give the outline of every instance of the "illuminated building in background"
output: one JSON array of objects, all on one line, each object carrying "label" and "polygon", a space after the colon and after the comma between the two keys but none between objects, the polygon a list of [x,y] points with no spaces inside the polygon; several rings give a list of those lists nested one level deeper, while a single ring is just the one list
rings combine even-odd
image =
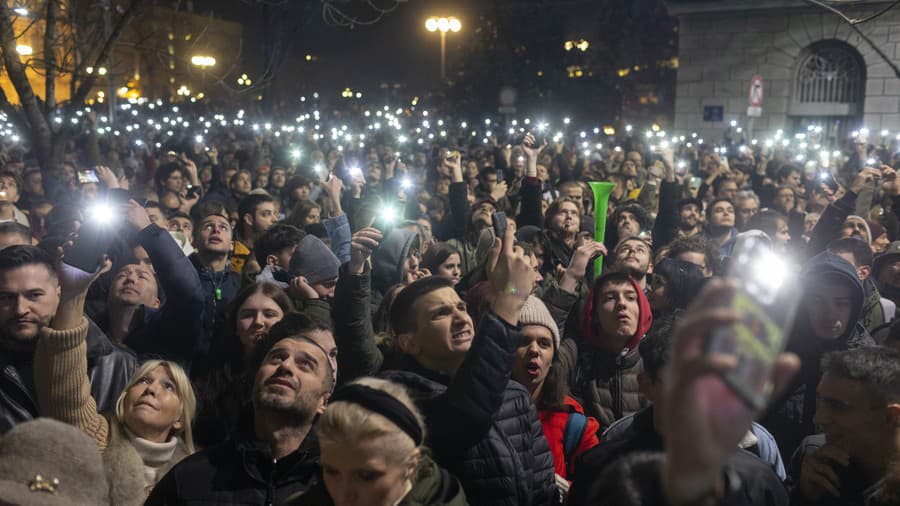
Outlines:
[{"label": "illuminated building in background", "polygon": [[[130,23],[114,47],[109,69],[105,64],[96,68],[83,62],[82,73],[98,75],[87,101],[106,101],[113,90],[118,99],[157,98],[180,100],[212,96],[222,93],[221,87],[211,85],[233,68],[240,57],[242,24],[186,11],[154,6]],[[23,34],[17,39],[16,51],[26,67],[26,73],[36,95],[44,101],[45,88],[43,38],[46,26],[42,17],[46,2],[35,0],[1,0],[14,6],[13,31]],[[58,103],[68,101],[72,95],[71,72],[61,72],[56,79],[56,99]],[[56,29],[63,44],[73,44],[72,29],[62,14]],[[18,103],[18,96],[5,72],[0,75],[0,86],[11,102]],[[57,54],[82,58],[85,48],[57,47]],[[69,7],[69,0],[63,0],[60,10],[64,13]],[[102,15],[98,13],[96,28],[102,30]]]}]

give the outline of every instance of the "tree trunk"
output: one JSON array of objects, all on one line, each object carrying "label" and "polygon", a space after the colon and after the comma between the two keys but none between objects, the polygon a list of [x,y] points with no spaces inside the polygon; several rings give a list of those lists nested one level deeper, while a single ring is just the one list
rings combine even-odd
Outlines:
[{"label": "tree trunk", "polygon": [[29,132],[22,132],[30,137],[31,144],[42,163],[46,163],[51,157],[52,145],[52,132],[26,74],[25,66],[20,60],[16,48],[17,44],[11,20],[12,17],[8,3],[0,0],[0,47],[2,47],[2,56],[7,73],[18,95],[29,128]]},{"label": "tree trunk", "polygon": [[57,68],[56,52],[57,38],[57,22],[59,7],[59,0],[47,0],[46,22],[43,48],[44,54],[45,76],[45,113],[48,117],[56,107],[56,93],[55,80],[58,73]]}]

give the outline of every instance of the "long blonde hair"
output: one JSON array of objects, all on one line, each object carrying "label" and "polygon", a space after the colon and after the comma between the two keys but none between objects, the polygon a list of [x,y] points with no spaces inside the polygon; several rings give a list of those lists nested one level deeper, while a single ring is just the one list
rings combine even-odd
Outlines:
[{"label": "long blonde hair", "polygon": [[128,391],[150,372],[161,366],[163,366],[175,385],[176,393],[181,403],[181,418],[183,427],[180,433],[189,453],[194,453],[192,434],[192,422],[196,412],[196,398],[193,387],[187,375],[181,366],[174,362],[162,360],[151,360],[144,363],[132,376],[118,398],[115,407],[116,420],[124,426],[125,422],[125,412],[124,401]]},{"label": "long blonde hair", "polygon": [[[354,403],[342,401],[337,401],[328,405],[324,413],[317,422],[316,429],[321,445],[347,444],[382,437],[389,438],[385,447],[390,449],[392,461],[399,463],[407,462],[419,449],[418,443],[396,425],[385,417]],[[385,392],[398,400],[413,414],[424,434],[425,427],[424,418],[416,407],[403,386],[383,379],[367,377],[352,382]]]}]

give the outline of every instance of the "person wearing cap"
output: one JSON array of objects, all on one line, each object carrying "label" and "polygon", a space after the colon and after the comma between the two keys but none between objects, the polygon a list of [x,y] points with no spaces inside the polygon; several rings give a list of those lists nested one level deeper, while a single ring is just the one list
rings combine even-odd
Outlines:
[{"label": "person wearing cap", "polygon": [[562,365],[555,357],[560,344],[559,330],[550,312],[541,300],[531,294],[520,311],[519,322],[524,336],[516,352],[511,378],[527,387],[538,411],[544,433],[553,455],[557,484],[563,496],[568,489],[568,484],[575,471],[575,462],[584,452],[598,444],[599,423],[594,418],[585,416],[583,407],[568,394],[568,387]]},{"label": "person wearing cap", "polygon": [[[432,460],[424,446],[425,434],[424,418],[404,388],[397,384],[378,378],[362,378],[336,390],[329,400],[328,406],[317,422],[315,430],[319,440],[323,480],[310,491],[285,502],[286,506],[314,504],[323,506],[361,504],[408,506],[424,505],[464,506],[469,504],[458,480]],[[359,475],[372,475],[376,479],[358,479]]]},{"label": "person wearing cap", "polygon": [[[855,237],[862,238],[867,244],[871,245],[872,236],[865,219],[853,214],[857,207],[858,194],[871,184],[876,174],[880,175],[876,169],[864,167],[855,177],[844,195],[828,205],[822,213],[811,233],[809,242],[807,246],[807,255],[811,257],[826,250],[828,244],[833,240],[840,237]],[[891,186],[886,181],[884,188],[887,194]]]},{"label": "person wearing cap", "polygon": [[[380,304],[382,297],[391,287],[397,284],[408,284],[419,277],[419,261],[420,235],[410,230],[396,228],[385,233],[377,248],[371,253],[372,306],[376,307]],[[466,255],[460,250],[463,259]]]},{"label": "person wearing cap", "polygon": [[875,257],[872,267],[872,276],[881,295],[900,305],[900,241],[893,241],[884,252]]},{"label": "person wearing cap", "polygon": [[890,243],[890,240],[886,229],[880,224],[874,221],[866,220],[866,222],[869,228],[871,236],[871,249],[875,255],[882,253],[885,251]]},{"label": "person wearing cap", "polygon": [[861,320],[867,331],[874,336],[876,330],[890,323],[894,318],[897,306],[889,299],[881,297],[872,277],[873,254],[870,247],[860,239],[849,237],[833,240],[828,247],[828,251],[837,254],[852,264],[856,270],[857,276],[863,284],[865,296]]},{"label": "person wearing cap", "polygon": [[93,506],[110,505],[109,491],[101,457],[95,444],[88,435],[71,425],[47,418],[39,418],[19,425],[0,438],[0,503],[21,506]]},{"label": "person wearing cap", "polygon": [[339,274],[340,262],[328,246],[321,239],[309,234],[301,239],[290,258],[287,270],[291,280],[286,288],[300,311],[306,313],[311,317],[327,323],[331,323],[331,302],[334,296]]},{"label": "person wearing cap", "polygon": [[567,373],[568,384],[574,394],[584,401],[587,414],[597,419],[601,426],[605,426],[646,406],[647,400],[640,394],[636,377],[640,369],[640,357],[637,350],[637,346],[652,326],[652,310],[639,284],[626,273],[610,271],[597,279],[586,299],[577,335],[566,335],[560,347],[559,357]]},{"label": "person wearing cap", "polygon": [[222,443],[194,454],[181,461],[159,481],[147,500],[146,506],[158,506],[180,504],[283,504],[288,498],[310,490],[320,480],[319,449],[313,426],[314,420],[324,412],[328,398],[333,390],[337,368],[335,358],[329,350],[334,342],[330,327],[297,313],[290,322],[282,321],[272,327],[264,340],[260,342],[249,372],[253,375],[250,405],[232,436]]}]

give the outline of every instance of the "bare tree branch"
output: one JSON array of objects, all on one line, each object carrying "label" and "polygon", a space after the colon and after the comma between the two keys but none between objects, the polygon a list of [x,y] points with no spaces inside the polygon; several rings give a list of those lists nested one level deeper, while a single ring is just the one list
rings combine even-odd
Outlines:
[{"label": "bare tree branch", "polygon": [[[99,68],[103,62],[107,60],[117,40],[130,21],[136,16],[138,9],[145,0],[132,0],[125,12],[121,15],[108,38],[97,56],[94,60],[94,68]],[[98,71],[88,75],[78,88],[77,92],[72,97],[72,101],[76,103],[83,102],[96,82]]]},{"label": "bare tree branch", "polygon": [[56,106],[56,92],[55,81],[57,72],[56,55],[57,22],[59,7],[58,0],[48,0],[47,5],[45,25],[44,42],[43,46],[45,69],[45,114],[49,114]]}]

